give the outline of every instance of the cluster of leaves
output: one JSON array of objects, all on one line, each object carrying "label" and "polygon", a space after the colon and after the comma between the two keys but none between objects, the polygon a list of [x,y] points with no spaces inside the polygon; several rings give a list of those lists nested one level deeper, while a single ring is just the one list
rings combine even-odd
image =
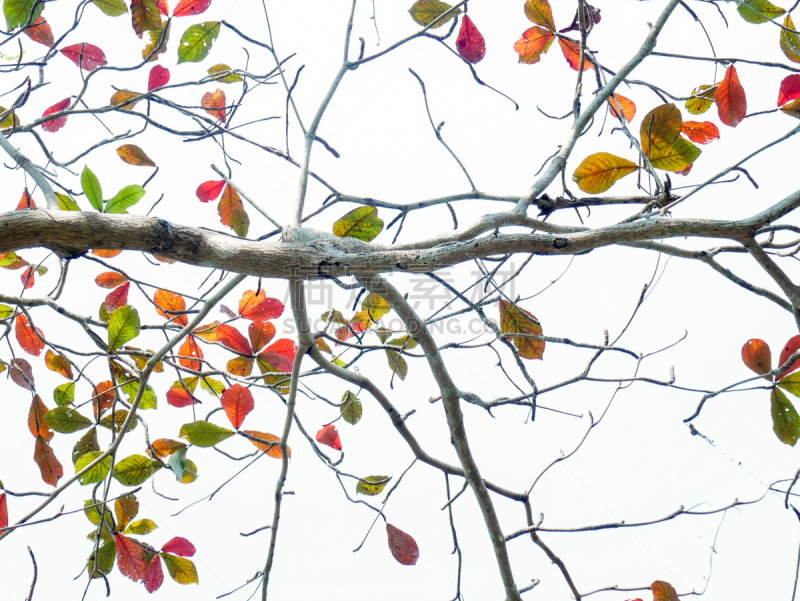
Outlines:
[{"label": "cluster of leaves", "polygon": [[240,196],[234,187],[223,180],[217,181],[206,181],[199,185],[196,191],[196,195],[201,202],[205,203],[216,199],[221,196],[218,208],[218,213],[222,224],[231,228],[240,237],[246,237],[249,229],[250,220]]},{"label": "cluster of leaves", "polygon": [[737,5],[737,11],[744,21],[753,24],[765,24],[785,15],[779,34],[779,44],[782,51],[789,60],[796,63],[800,63],[800,35],[796,29],[790,16],[786,10],[773,4],[768,0],[725,0],[728,2],[735,1]]},{"label": "cluster of leaves", "polygon": [[[457,21],[457,15],[461,13],[461,10],[439,0],[417,0],[412,6],[409,12],[413,20],[421,26],[432,29],[440,28],[450,20]],[[468,15],[464,14],[462,18],[460,30],[455,43],[458,54],[469,63],[476,64],[484,58],[486,52],[485,39]]]}]

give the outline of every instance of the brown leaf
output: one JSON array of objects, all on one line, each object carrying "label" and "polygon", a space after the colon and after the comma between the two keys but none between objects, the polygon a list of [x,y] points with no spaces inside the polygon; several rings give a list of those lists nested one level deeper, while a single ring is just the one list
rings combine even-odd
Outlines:
[{"label": "brown leaf", "polygon": [[137,166],[154,167],[156,166],[155,162],[139,147],[132,144],[126,144],[117,148],[116,152],[122,161],[131,165]]}]

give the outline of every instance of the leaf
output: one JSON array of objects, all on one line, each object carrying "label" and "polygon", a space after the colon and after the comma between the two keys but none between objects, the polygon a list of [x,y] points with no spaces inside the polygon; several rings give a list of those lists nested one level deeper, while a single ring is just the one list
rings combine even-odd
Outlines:
[{"label": "leaf", "polygon": [[39,3],[32,17],[32,14],[36,0],[3,0],[3,12],[6,20],[7,28],[9,32],[16,27],[25,25],[29,19],[33,22],[38,18],[44,7],[43,3]]},{"label": "leaf", "polygon": [[[170,70],[157,64],[151,68],[148,78],[148,92],[164,86],[168,84],[170,80]],[[154,164],[150,166],[156,166]]]},{"label": "leaf", "polygon": [[81,174],[81,186],[83,191],[93,208],[102,212],[103,208],[102,189],[99,180],[93,172],[89,168],[86,164]]},{"label": "leaf", "polygon": [[9,375],[12,381],[18,385],[28,390],[33,390],[34,380],[31,367],[27,360],[20,358],[18,359],[13,359],[9,364]]},{"label": "leaf", "polygon": [[226,226],[231,226],[231,220],[232,212],[237,209],[243,209],[243,204],[239,195],[230,185],[225,185],[218,209],[221,223]]},{"label": "leaf", "polygon": [[127,7],[122,0],[92,0],[92,3],[102,11],[105,15],[113,17],[119,16],[127,12]]},{"label": "leaf", "polygon": [[777,106],[782,106],[788,102],[800,98],[800,74],[794,74],[788,76],[782,80],[779,91]]},{"label": "leaf", "polygon": [[532,27],[523,32],[523,37],[514,44],[514,49],[519,55],[519,62],[526,64],[534,64],[538,62],[543,54],[548,51],[555,37],[551,31],[538,27]]},{"label": "leaf", "polygon": [[[280,437],[267,433],[250,430],[244,430],[243,434],[247,435],[250,442],[264,453],[271,457],[279,459],[282,457],[281,450],[279,446],[280,441]],[[291,459],[291,450],[287,445],[287,456]],[[254,438],[259,440],[257,441],[252,439]]]},{"label": "leaf", "polygon": [[764,341],[760,339],[749,339],[743,346],[741,350],[742,360],[747,367],[759,375],[767,374],[771,369],[771,353],[769,345]]},{"label": "leaf", "polygon": [[[67,114],[59,117],[45,121],[41,124],[43,129],[48,132],[53,133],[61,129],[66,124],[67,118]],[[70,98],[66,98],[61,101],[49,107],[43,112],[42,117],[65,110],[69,107],[70,102]]]},{"label": "leaf", "polygon": [[283,303],[277,299],[267,297],[263,288],[257,294],[251,290],[245,291],[238,305],[238,313],[244,319],[266,321],[277,318],[283,313],[284,307]]},{"label": "leaf", "polygon": [[9,524],[8,517],[7,501],[6,494],[2,493],[0,496],[0,529],[7,528]]},{"label": "leaf", "polygon": [[210,21],[190,26],[181,37],[178,49],[178,64],[185,62],[200,62],[206,58],[218,35],[220,30],[220,23],[215,21]]},{"label": "leaf", "polygon": [[[452,6],[439,0],[417,0],[412,6],[409,12],[413,20],[418,24],[427,27],[452,8]],[[432,25],[430,29],[435,29],[440,27],[460,13],[460,9],[455,9],[444,18]]]},{"label": "leaf", "polygon": [[620,179],[638,170],[638,165],[626,159],[605,152],[601,152],[590,155],[584,159],[574,173],[572,178],[583,192],[590,194],[598,194],[604,192]]},{"label": "leaf", "polygon": [[614,93],[608,100],[611,114],[615,117],[619,117],[621,114],[629,124],[633,119],[636,112],[635,104],[630,100],[619,94]]},{"label": "leaf", "polygon": [[116,498],[114,505],[114,509],[118,530],[124,530],[127,525],[135,518],[139,510],[139,503],[134,494],[129,494]]},{"label": "leaf", "polygon": [[111,313],[118,308],[126,305],[130,286],[130,282],[126,282],[118,287],[107,295],[103,305],[107,313]]},{"label": "leaf", "polygon": [[[502,334],[519,333],[542,336],[542,328],[538,320],[530,313],[505,300],[501,299],[499,305],[501,324],[501,330]],[[542,359],[546,341],[515,336],[513,340],[514,344],[518,351],[520,357],[527,359]]]},{"label": "leaf", "polygon": [[[111,456],[105,458],[79,478],[80,485],[85,485],[97,483],[103,481],[111,468]],[[78,473],[93,462],[102,455],[102,451],[90,451],[79,458],[75,465],[75,473]]]},{"label": "leaf", "polygon": [[393,373],[397,374],[401,380],[405,380],[408,370],[407,362],[397,351],[385,350],[389,366]]},{"label": "leaf", "polygon": [[553,17],[551,6],[547,0],[527,0],[524,5],[525,16],[532,22],[537,25],[544,27],[554,32],[556,28]]},{"label": "leaf", "polygon": [[122,161],[128,164],[136,166],[155,167],[156,165],[139,146],[131,144],[126,144],[117,148],[116,151]]},{"label": "leaf", "polygon": [[34,22],[33,25],[25,29],[24,32],[32,41],[42,44],[48,47],[52,47],[55,40],[50,26],[43,17],[39,16]]},{"label": "leaf", "polygon": [[105,258],[112,258],[121,254],[122,250],[113,250],[93,249],[90,253],[98,257]]},{"label": "leaf", "polygon": [[316,338],[315,343],[316,347],[321,351],[332,355],[333,352],[327,343],[323,338]]},{"label": "leaf", "polygon": [[[12,113],[7,116],[0,124],[0,129],[4,130],[19,125],[20,121],[16,114],[12,109]],[[7,109],[4,107],[0,106],[0,113],[4,113]]]},{"label": "leaf", "polygon": [[342,447],[340,439],[336,426],[331,424],[323,427],[317,433],[315,437],[317,441],[338,451],[342,451]]},{"label": "leaf", "polygon": [[245,418],[254,408],[254,400],[252,394],[249,389],[239,384],[235,384],[222,393],[221,404],[223,409],[234,429],[240,428]]},{"label": "leaf", "polygon": [[136,454],[127,457],[116,463],[113,472],[113,477],[122,484],[126,486],[136,486],[146,481],[155,471],[151,459],[143,455]]},{"label": "leaf", "polygon": [[737,11],[744,20],[753,24],[760,24],[765,23],[779,16],[783,15],[786,11],[781,8],[776,6],[767,0],[744,0],[739,2],[737,7]]},{"label": "leaf", "polygon": [[[800,35],[796,30],[790,15],[787,15],[783,23],[783,28],[780,33],[780,48],[789,60],[796,63],[800,63]],[[793,31],[787,31],[788,28]]]},{"label": "leaf", "polygon": [[110,214],[121,213],[125,211],[139,202],[146,192],[142,186],[136,184],[132,184],[124,187],[111,199],[106,202],[105,212]]},{"label": "leaf", "polygon": [[689,138],[693,142],[701,144],[707,144],[715,140],[719,139],[719,129],[712,123],[707,121],[703,122],[689,121],[683,121],[681,132]]},{"label": "leaf", "polygon": [[219,324],[216,329],[216,337],[217,341],[227,348],[241,355],[252,355],[253,351],[249,343],[239,331],[235,328],[226,324]]},{"label": "leaf", "polygon": [[[359,480],[356,487],[356,494],[363,494],[367,496],[374,496],[380,494],[390,479],[388,476],[369,476],[361,480]],[[365,479],[368,482],[364,482]],[[374,484],[373,482],[378,482]]]},{"label": "leaf", "polygon": [[180,1],[173,11],[173,17],[193,16],[205,12],[211,3],[211,0],[180,0]]},{"label": "leaf", "polygon": [[227,372],[235,376],[244,377],[248,377],[251,375],[255,359],[254,357],[238,356],[227,362],[226,367]]},{"label": "leaf", "polygon": [[74,391],[75,387],[74,382],[69,382],[57,386],[53,391],[53,396],[54,400],[58,406],[65,406],[73,403],[74,399]]},{"label": "leaf", "polygon": [[685,107],[690,114],[697,115],[704,113],[710,108],[714,101],[717,86],[701,85],[694,89],[691,95],[697,97],[688,99],[685,103]]},{"label": "leaf", "polygon": [[224,91],[218,89],[213,92],[206,92],[201,99],[201,105],[208,114],[224,123],[226,122],[226,99]]},{"label": "leaf", "polygon": [[114,401],[113,384],[110,380],[106,380],[97,384],[93,389],[92,403],[95,416],[98,418],[103,412],[111,407]]},{"label": "leaf", "polygon": [[30,354],[38,357],[44,347],[44,336],[39,328],[34,329],[29,323],[27,318],[23,313],[19,313],[15,319],[15,334],[17,341],[22,349],[29,354]]},{"label": "leaf", "polygon": [[276,331],[275,326],[270,322],[265,322],[256,320],[251,322],[248,328],[248,335],[253,352],[257,353],[274,338]]},{"label": "leaf", "polygon": [[95,283],[100,287],[108,289],[113,289],[129,281],[127,279],[124,275],[117,272],[110,271],[108,272],[104,272],[98,275],[95,279]]},{"label": "leaf", "polygon": [[484,38],[468,16],[464,15],[456,42],[456,49],[461,56],[470,63],[475,64],[479,62],[484,58],[486,50]]},{"label": "leaf", "polygon": [[196,568],[193,562],[187,559],[166,553],[162,552],[161,557],[162,557],[170,575],[174,581],[180,584],[187,584],[198,583],[198,577]]},{"label": "leaf", "polygon": [[388,543],[391,554],[401,565],[415,565],[419,556],[419,549],[416,542],[413,537],[392,525],[387,523],[386,527],[388,538]]},{"label": "leaf", "polygon": [[23,273],[20,278],[25,290],[32,288],[34,284],[35,280],[35,272],[34,268],[29,266]]},{"label": "leaf", "polygon": [[[780,354],[778,367],[782,366],[791,356],[795,352],[800,349],[800,335],[797,335],[790,338],[785,345]],[[800,359],[798,359],[786,370],[778,374],[776,379],[780,380],[790,373],[800,368]]]},{"label": "leaf", "polygon": [[73,447],[72,456],[73,465],[75,465],[81,456],[93,451],[100,451],[100,448],[97,436],[97,431],[96,427],[93,427],[85,433]]},{"label": "leaf", "polygon": [[61,375],[69,380],[73,379],[72,367],[66,357],[60,354],[57,355],[48,349],[45,354],[45,364],[48,369]]},{"label": "leaf", "polygon": [[56,197],[58,202],[59,209],[63,211],[80,211],[80,208],[75,202],[72,198],[65,194],[55,192]]},{"label": "leaf", "polygon": [[164,577],[161,563],[161,559],[159,555],[155,555],[147,566],[143,583],[146,591],[151,594],[160,588],[163,583]]},{"label": "leaf", "polygon": [[[601,21],[600,10],[586,3],[584,5],[584,26],[587,31],[590,29],[592,23],[597,24]],[[566,33],[572,31],[580,31],[579,14],[579,8],[576,12],[572,22],[569,27],[559,30],[559,33]]]},{"label": "leaf", "polygon": [[796,99],[786,104],[781,107],[781,111],[790,116],[796,118],[800,119],[800,99]]},{"label": "leaf", "polygon": [[53,438],[54,433],[48,425],[44,417],[48,410],[39,396],[35,394],[29,412],[27,422],[29,430],[34,438],[41,436],[45,441],[49,442]]},{"label": "leaf", "polygon": [[[87,571],[92,578],[100,578],[101,575],[110,573],[113,568],[115,553],[115,544],[113,540],[109,540],[100,546],[95,557],[94,553],[90,556],[87,565]],[[108,535],[108,531],[104,528],[102,531],[103,534]]]},{"label": "leaf", "polygon": [[12,316],[14,310],[9,306],[4,304],[0,304],[0,321],[5,320]]},{"label": "leaf", "polygon": [[220,323],[219,321],[215,321],[210,323],[199,326],[193,330],[193,335],[207,342],[216,342],[216,328]]},{"label": "leaf", "polygon": [[158,528],[157,524],[151,519],[142,519],[131,523],[129,527],[125,529],[124,534],[146,535]]},{"label": "leaf", "polygon": [[363,408],[361,402],[353,393],[348,390],[342,397],[342,401],[339,406],[342,418],[349,424],[354,425],[362,418],[363,412]]},{"label": "leaf", "polygon": [[194,545],[189,541],[182,537],[174,537],[162,546],[161,551],[184,557],[192,557],[196,552]]},{"label": "leaf", "polygon": [[230,226],[239,238],[246,238],[249,230],[250,220],[246,210],[242,207],[236,207],[231,211],[230,220]]},{"label": "leaf", "polygon": [[677,138],[671,145],[653,149],[650,156],[650,161],[653,167],[664,170],[678,173],[687,171],[701,153],[701,150],[688,141],[682,138]]},{"label": "leaf", "polygon": [[196,421],[191,423],[185,424],[180,429],[179,437],[188,440],[192,445],[205,448],[214,446],[232,436],[235,432],[205,421]]},{"label": "leaf", "polygon": [[217,198],[224,187],[226,182],[223,180],[218,181],[206,181],[199,185],[196,191],[196,195],[201,202],[208,202]]},{"label": "leaf", "polygon": [[659,148],[668,147],[679,138],[683,122],[680,110],[672,103],[660,105],[649,112],[644,117],[640,127],[640,139],[642,152],[649,158],[653,152],[652,148]]},{"label": "leaf", "polygon": [[133,30],[140,39],[145,31],[158,30],[161,26],[161,18],[155,0],[131,0],[131,15]]},{"label": "leaf", "polygon": [[[187,448],[187,444],[181,441],[163,438],[165,439],[158,439],[152,442],[151,446],[157,457],[164,458],[181,449]],[[148,449],[148,455],[150,452]]]},{"label": "leaf", "polygon": [[[566,59],[569,65],[572,69],[577,71],[580,67],[580,62],[581,56],[579,44],[570,40],[563,38],[559,38],[558,41],[565,59]],[[594,68],[592,63],[587,59],[585,59],[583,65],[583,72]]]},{"label": "leaf", "polygon": [[333,224],[333,233],[338,237],[352,237],[367,242],[371,241],[383,230],[384,222],[377,215],[377,207],[363,206],[349,212]]},{"label": "leaf", "polygon": [[106,58],[103,52],[99,47],[86,43],[80,43],[62,48],[60,52],[77,66],[88,71],[92,71],[97,68],[107,64]]},{"label": "leaf", "polygon": [[178,353],[182,357],[195,357],[200,360],[180,358],[179,363],[184,367],[196,371],[200,371],[202,367],[203,352],[192,335],[188,335],[180,347]]},{"label": "leaf", "polygon": [[745,91],[740,82],[734,65],[730,65],[727,69],[725,76],[718,86],[715,96],[715,101],[718,107],[718,112],[720,120],[726,125],[731,127],[735,127],[745,118],[747,106]]},{"label": "leaf", "polygon": [[188,325],[188,317],[184,314],[175,315],[176,312],[181,312],[186,310],[186,305],[185,300],[181,295],[162,289],[158,289],[154,294],[154,301],[157,313],[162,317],[169,320],[182,327]]},{"label": "leaf", "polygon": [[243,77],[236,73],[231,73],[232,69],[227,65],[223,63],[220,63],[211,67],[207,71],[208,74],[213,76],[214,81],[229,84],[236,83],[244,81]]},{"label": "leaf", "polygon": [[201,388],[207,392],[215,397],[219,397],[225,389],[225,385],[220,381],[210,377],[204,377],[200,379]]},{"label": "leaf", "polygon": [[198,402],[192,394],[194,387],[190,385],[190,380],[194,380],[196,383],[196,378],[184,378],[184,383],[187,385],[185,389],[180,380],[176,381],[167,392],[166,396],[168,404],[175,407],[180,408],[196,404],[198,404]]},{"label": "leaf", "polygon": [[147,555],[144,549],[134,540],[117,533],[114,533],[114,540],[116,549],[117,563],[118,568],[123,575],[135,581],[141,581],[145,578],[147,566]]},{"label": "leaf", "polygon": [[660,581],[654,581],[650,587],[654,595],[654,601],[679,601],[679,598],[673,586],[666,582]]},{"label": "leaf", "polygon": [[265,349],[267,352],[271,351],[283,357],[288,360],[290,365],[294,360],[298,346],[290,339],[283,338],[276,341]]},{"label": "leaf", "polygon": [[108,332],[108,342],[109,346],[112,350],[116,350],[139,335],[140,323],[138,311],[130,305],[126,305],[115,310],[109,317]]},{"label": "leaf", "polygon": [[[142,50],[142,60],[154,61],[158,59],[159,55],[164,54],[167,50],[171,27],[171,21],[161,22],[160,28],[148,31],[149,42]],[[160,45],[160,49],[156,52],[156,48]],[[162,35],[164,39],[162,44]]]},{"label": "leaf", "polygon": [[50,446],[42,436],[38,436],[35,443],[34,460],[37,464],[40,470],[42,480],[47,484],[55,487],[58,481],[63,475],[63,468]]}]

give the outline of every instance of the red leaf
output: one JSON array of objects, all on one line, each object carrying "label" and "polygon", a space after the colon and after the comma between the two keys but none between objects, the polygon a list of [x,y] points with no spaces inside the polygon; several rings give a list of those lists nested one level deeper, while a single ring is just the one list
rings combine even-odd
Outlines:
[{"label": "red leaf", "polygon": [[58,481],[63,475],[63,467],[57,459],[52,449],[43,437],[38,436],[35,444],[34,461],[38,464],[41,474],[42,480],[46,483],[54,487],[56,486]]},{"label": "red leaf", "polygon": [[172,319],[172,322],[182,327],[188,325],[188,317],[184,314],[175,315],[174,313],[170,316],[170,312],[177,312],[186,310],[186,303],[182,296],[165,290],[159,289],[154,293],[154,302],[156,306],[157,313],[166,319]]},{"label": "red leaf", "polygon": [[32,266],[28,266],[22,274],[20,278],[25,290],[32,288],[35,283],[35,270]]},{"label": "red leaf", "polygon": [[180,408],[199,403],[194,397],[178,383],[177,387],[170,388],[167,392],[166,396],[168,404],[175,407]]},{"label": "red leaf", "polygon": [[275,298],[267,298],[263,289],[261,289],[258,294],[251,290],[245,291],[242,298],[239,303],[238,310],[240,316],[245,319],[254,320],[265,321],[279,317],[282,313],[285,305]]},{"label": "red leaf", "polygon": [[725,76],[718,86],[715,96],[715,101],[718,107],[718,112],[720,120],[726,125],[732,127],[736,127],[745,117],[747,108],[746,95],[744,89],[741,84],[734,66],[730,65],[727,70]]},{"label": "red leaf", "polygon": [[[778,367],[784,364],[794,352],[800,349],[800,334],[789,339],[780,354]],[[798,359],[785,371],[778,374],[777,379],[781,379],[790,373],[800,368],[800,359]]]},{"label": "red leaf", "polygon": [[208,202],[217,198],[225,185],[225,180],[219,181],[207,181],[201,184],[198,187],[196,191],[196,195],[201,202]]},{"label": "red leaf", "polygon": [[265,352],[271,351],[286,358],[293,363],[297,349],[297,345],[292,340],[283,338],[285,339],[280,339],[266,348]]},{"label": "red leaf", "polygon": [[[46,131],[53,133],[57,131],[63,127],[67,120],[67,116],[63,114],[63,116],[52,119],[42,123],[42,128]],[[70,102],[69,98],[65,98],[65,99],[50,107],[45,110],[42,117],[64,110],[69,106]]]},{"label": "red leaf", "polygon": [[480,62],[485,57],[485,42],[484,38],[468,16],[464,14],[456,43],[456,47],[459,53],[464,59],[473,64]]},{"label": "red leaf", "polygon": [[28,390],[33,390],[34,380],[31,366],[27,360],[20,358],[14,359],[9,363],[9,374],[12,381],[18,385]]},{"label": "red leaf", "polygon": [[254,408],[254,399],[249,389],[239,384],[235,384],[224,391],[221,398],[221,405],[233,427],[239,429],[244,419]]},{"label": "red leaf", "polygon": [[253,352],[257,353],[275,336],[276,332],[274,325],[270,322],[264,322],[256,320],[251,323],[248,328],[248,335],[252,346]]},{"label": "red leaf", "polygon": [[145,578],[147,571],[146,551],[135,541],[118,533],[114,533],[114,539],[115,543],[118,568],[123,575],[137,582]]},{"label": "red leaf", "polygon": [[30,355],[38,356],[44,347],[43,340],[44,336],[39,328],[36,328],[36,333],[30,325],[25,315],[20,312],[15,319],[15,332],[16,338],[21,348]]},{"label": "red leaf", "polygon": [[387,531],[389,548],[394,558],[402,565],[412,565],[416,564],[419,554],[419,548],[414,538],[401,530],[387,523],[386,527]]},{"label": "red leaf", "polygon": [[98,383],[93,389],[92,404],[95,417],[99,417],[105,411],[111,407],[114,401],[113,384],[109,379]]},{"label": "red leaf", "polygon": [[[184,357],[195,357],[199,359],[203,359],[203,353],[194,337],[190,335],[184,341],[180,347],[178,354]],[[201,361],[196,361],[189,359],[180,358],[179,363],[184,367],[196,371],[200,371],[202,367]]]},{"label": "red leaf", "polygon": [[212,0],[181,0],[175,8],[173,14],[174,17],[192,16],[203,13],[209,6]]},{"label": "red leaf", "polygon": [[34,438],[41,436],[44,440],[48,442],[53,438],[54,434],[53,430],[48,426],[44,420],[44,415],[48,412],[48,408],[44,404],[39,395],[35,395],[30,408],[27,421],[29,430]]},{"label": "red leaf", "polygon": [[196,550],[193,544],[185,538],[179,537],[174,537],[162,547],[161,551],[170,553],[184,557],[191,557],[195,554]]},{"label": "red leaf", "polygon": [[104,301],[104,307],[110,315],[114,310],[127,304],[128,294],[130,286],[130,282],[126,282],[118,287],[107,295]]},{"label": "red leaf", "polygon": [[160,556],[156,555],[150,562],[146,570],[143,584],[148,593],[152,593],[159,589],[163,582],[164,576]]},{"label": "red leaf", "polygon": [[23,192],[19,202],[15,210],[24,210],[34,208],[36,208],[36,205],[26,188]]},{"label": "red leaf", "polygon": [[160,14],[164,16],[169,16],[169,11],[168,7],[167,0],[156,0],[156,4]]},{"label": "red leaf", "polygon": [[224,123],[226,122],[226,99],[224,91],[220,89],[218,89],[213,92],[206,92],[201,99],[201,105],[208,114]]},{"label": "red leaf", "polygon": [[[577,43],[563,38],[559,38],[558,41],[563,54],[569,65],[572,69],[577,71],[580,65],[580,45]],[[584,60],[583,71],[594,68],[592,64],[589,60]]]},{"label": "red leaf", "polygon": [[104,272],[95,277],[95,283],[100,287],[108,289],[112,289],[125,283],[128,281],[126,277],[119,273],[115,272]]},{"label": "red leaf", "polygon": [[707,121],[703,122],[691,121],[683,121],[681,132],[689,138],[693,142],[700,144],[707,144],[715,140],[719,139],[719,129],[712,123]]},{"label": "red leaf", "polygon": [[261,368],[265,365],[277,372],[288,373],[292,371],[292,360],[290,360],[286,357],[273,351],[268,350],[258,355],[259,365]]},{"label": "red leaf", "polygon": [[166,85],[170,80],[170,73],[168,69],[157,64],[150,69],[148,81],[148,92]]},{"label": "red leaf", "polygon": [[235,209],[243,209],[243,204],[239,195],[230,185],[226,185],[223,191],[221,199],[218,208],[221,223],[226,226],[231,226],[231,215]]},{"label": "red leaf", "polygon": [[800,98],[800,74],[788,75],[782,82],[781,81],[777,106],[782,106],[792,100]]},{"label": "red leaf", "polygon": [[81,43],[68,46],[61,49],[61,53],[76,65],[88,71],[92,71],[98,67],[106,65],[106,58],[103,52],[99,47],[86,43]]},{"label": "red leaf", "polygon": [[51,48],[54,43],[54,37],[50,26],[41,15],[39,16],[30,27],[24,30],[24,33],[32,40]]},{"label": "red leaf", "polygon": [[229,349],[241,355],[252,356],[253,353],[250,344],[238,330],[226,324],[219,324],[216,329],[217,335],[217,341]]},{"label": "red leaf", "polygon": [[0,528],[4,528],[8,527],[8,515],[6,494],[2,493],[0,496]]},{"label": "red leaf", "polygon": [[341,451],[342,447],[338,431],[335,425],[327,425],[318,431],[315,437],[317,441],[330,447],[338,451]]}]

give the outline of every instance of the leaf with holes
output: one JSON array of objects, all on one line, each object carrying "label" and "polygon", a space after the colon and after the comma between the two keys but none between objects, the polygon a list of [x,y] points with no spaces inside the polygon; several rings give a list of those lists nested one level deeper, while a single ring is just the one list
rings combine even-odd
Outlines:
[{"label": "leaf with holes", "polygon": [[523,32],[522,37],[514,45],[514,49],[519,55],[519,63],[528,64],[534,64],[540,61],[542,55],[548,51],[555,37],[552,31],[539,27],[534,26]]},{"label": "leaf with holes", "polygon": [[685,103],[685,107],[690,114],[697,115],[704,113],[709,109],[714,102],[717,86],[705,85],[701,85],[693,90],[691,96]]},{"label": "leaf with holes", "polygon": [[340,414],[347,423],[354,425],[362,418],[363,412],[362,402],[350,391],[348,389],[345,393],[339,406],[340,410]]},{"label": "leaf with holes", "polygon": [[208,114],[225,124],[226,120],[226,99],[224,91],[218,89],[213,92],[206,92],[201,99],[201,105]]},{"label": "leaf with holes", "polygon": [[206,58],[212,47],[220,31],[220,23],[215,21],[210,21],[190,26],[183,34],[180,41],[178,51],[178,64],[185,62],[200,62]]},{"label": "leaf with holes", "polygon": [[372,241],[383,230],[384,222],[377,216],[377,207],[363,206],[349,212],[333,224],[333,233],[338,237],[352,237],[367,242]]},{"label": "leaf with holes", "polygon": [[88,428],[92,426],[93,422],[81,414],[75,409],[63,406],[59,406],[47,412],[44,416],[44,420],[50,428],[60,433],[68,434]]},{"label": "leaf with holes", "polygon": [[107,295],[103,305],[107,313],[112,313],[118,308],[127,304],[128,294],[130,286],[130,282],[125,282]]},{"label": "leaf with holes", "polygon": [[764,341],[760,339],[749,339],[743,346],[741,352],[742,360],[747,367],[759,375],[767,374],[771,369],[771,353],[769,345]]},{"label": "leaf with holes", "polygon": [[163,583],[164,577],[160,556],[157,555],[151,559],[147,567],[143,581],[144,586],[146,591],[151,594],[159,589]]},{"label": "leaf with holes", "polygon": [[148,31],[149,43],[141,50],[142,59],[151,62],[157,60],[159,56],[167,51],[171,27],[171,21],[166,21],[162,23],[160,28]]},{"label": "leaf with holes", "polygon": [[86,43],[78,43],[62,48],[60,52],[77,66],[85,70],[90,71],[107,64],[106,58],[103,52],[99,47]]},{"label": "leaf with holes", "polygon": [[95,277],[95,283],[100,287],[108,289],[112,289],[128,282],[127,278],[122,274],[115,272],[104,272]]},{"label": "leaf with holes", "polygon": [[173,17],[195,16],[206,11],[212,0],[180,0],[180,1],[173,11]]},{"label": "leaf with holes", "polygon": [[727,69],[725,76],[719,84],[715,94],[715,101],[718,107],[718,112],[720,120],[726,125],[731,127],[735,127],[746,117],[747,104],[745,91],[739,80],[735,67],[731,64]]},{"label": "leaf with holes", "polygon": [[29,28],[23,30],[27,37],[35,42],[39,43],[48,47],[52,47],[55,40],[50,26],[43,17],[39,16]]},{"label": "leaf with holes", "polygon": [[683,121],[681,132],[689,138],[693,142],[701,144],[707,144],[715,140],[719,139],[719,129],[712,123],[707,121],[703,122],[691,121]]},{"label": "leaf with holes", "polygon": [[116,498],[114,505],[114,510],[118,528],[120,530],[124,529],[138,513],[139,509],[139,503],[134,494],[129,494]]},{"label": "leaf with holes", "polygon": [[419,556],[419,549],[417,544],[413,537],[392,525],[387,523],[386,527],[388,538],[388,543],[391,554],[401,565],[415,565]]},{"label": "leaf with holes", "polygon": [[143,547],[135,540],[116,533],[114,537],[117,559],[117,565],[121,573],[130,579],[138,582],[145,578],[147,566],[147,555]]},{"label": "leaf with holes", "polygon": [[155,0],[131,0],[131,18],[134,31],[140,39],[145,31],[158,30],[161,26],[161,17]]},{"label": "leaf with holes", "polygon": [[[80,485],[85,485],[94,484],[103,481],[111,469],[111,457],[106,457],[79,478]],[[91,451],[81,456],[75,464],[75,472],[76,474],[88,466],[102,455],[102,451]]]}]

